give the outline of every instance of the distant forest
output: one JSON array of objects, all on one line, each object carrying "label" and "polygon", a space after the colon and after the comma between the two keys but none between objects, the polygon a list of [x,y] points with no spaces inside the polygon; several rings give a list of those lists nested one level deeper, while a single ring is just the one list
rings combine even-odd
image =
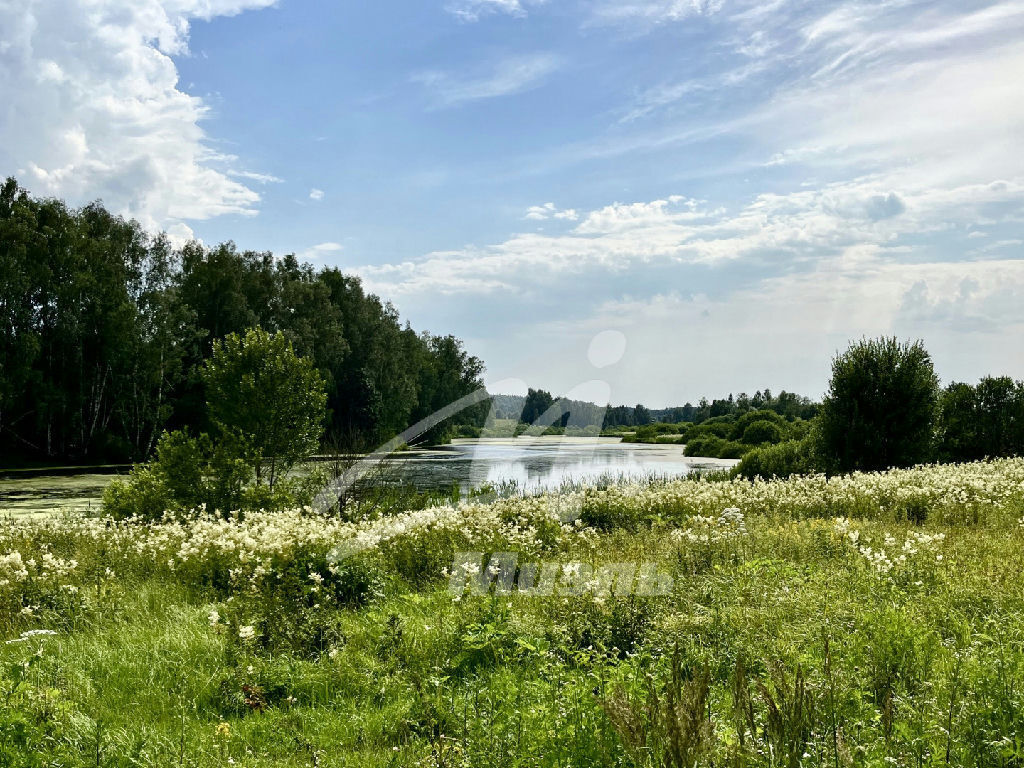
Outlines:
[{"label": "distant forest", "polygon": [[[112,215],[99,202],[74,210],[58,200],[31,198],[11,177],[0,188],[0,457],[7,462],[144,460],[165,428],[205,429],[204,393],[197,372],[217,338],[253,327],[284,332],[298,354],[312,358],[327,382],[329,412],[324,439],[338,448],[357,449],[378,444],[445,405],[482,386],[483,362],[467,353],[459,338],[417,332],[402,322],[393,306],[364,291],[359,279],[332,268],[316,270],[291,255],[276,259],[270,252],[238,251],[232,242],[209,248],[195,242],[174,249],[164,235],[149,236],[137,222]],[[424,439],[441,441],[460,424],[481,425],[488,409],[486,402],[433,429]]]},{"label": "distant forest", "polygon": [[819,406],[807,398],[784,391],[775,396],[768,388],[751,396],[744,393],[710,401],[702,398],[696,406],[689,402],[682,406],[660,409],[650,409],[641,404],[612,406],[555,397],[545,390],[531,388],[526,396],[497,394],[493,396],[495,418],[516,420],[530,425],[556,405],[555,411],[562,414],[559,425],[596,426],[603,428],[644,426],[658,422],[699,424],[714,417],[739,415],[756,410],[770,410],[788,419],[812,419],[816,414]]}]

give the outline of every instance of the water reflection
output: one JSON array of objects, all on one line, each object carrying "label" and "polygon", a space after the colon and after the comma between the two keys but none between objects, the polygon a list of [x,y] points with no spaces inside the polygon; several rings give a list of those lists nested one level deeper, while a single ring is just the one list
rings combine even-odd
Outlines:
[{"label": "water reflection", "polygon": [[[371,482],[379,480],[411,484],[419,489],[449,488],[457,482],[464,491],[487,484],[498,485],[510,482],[527,491],[555,489],[569,482],[587,484],[603,478],[634,478],[653,475],[664,477],[682,476],[692,471],[733,465],[734,461],[683,457],[681,445],[622,444],[617,438],[544,438],[460,440],[441,448],[397,454],[382,475],[373,473],[366,479]],[[97,510],[105,487],[117,474],[66,473],[62,474],[0,477],[0,514],[48,513],[57,510]]]},{"label": "water reflection", "polygon": [[681,476],[696,470],[729,466],[735,462],[685,457],[679,445],[651,445],[622,443],[614,438],[548,438],[460,440],[444,448],[412,453],[401,457],[394,463],[395,472],[402,481],[423,489],[459,484],[464,490],[488,484],[515,483],[521,488],[532,491],[557,488],[568,482],[588,483],[605,477],[632,478],[647,476]]}]

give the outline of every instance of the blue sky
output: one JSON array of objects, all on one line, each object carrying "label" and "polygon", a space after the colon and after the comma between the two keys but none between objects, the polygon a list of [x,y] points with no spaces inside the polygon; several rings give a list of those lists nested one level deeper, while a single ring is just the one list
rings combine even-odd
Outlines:
[{"label": "blue sky", "polygon": [[[536,384],[562,393],[595,378],[607,383],[613,400],[664,405],[767,386],[821,395],[831,355],[851,338],[882,333],[924,338],[945,381],[1002,372],[1024,378],[1024,151],[1024,2],[727,0],[429,0],[373,3],[236,0],[16,0],[0,9],[0,91],[9,106],[0,115],[0,173],[15,173],[28,189],[81,203],[95,198],[175,237],[288,253],[357,273],[419,328],[459,335],[488,365],[488,383],[504,391]],[[590,339],[605,329],[623,333],[627,350],[619,364],[596,370],[586,358]]]}]

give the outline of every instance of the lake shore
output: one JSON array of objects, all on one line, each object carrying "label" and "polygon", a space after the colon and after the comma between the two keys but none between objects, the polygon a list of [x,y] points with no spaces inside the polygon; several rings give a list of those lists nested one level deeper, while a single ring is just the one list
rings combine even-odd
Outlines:
[{"label": "lake shore", "polygon": [[[386,457],[390,481],[409,482],[421,489],[444,487],[457,482],[465,488],[478,487],[486,483],[518,482],[526,492],[554,489],[566,482],[596,482],[607,478],[622,479],[646,474],[666,477],[729,469],[736,465],[736,460],[683,456],[684,445],[624,443],[617,437],[522,436],[514,438],[476,438],[454,439],[450,445],[403,450]],[[73,467],[61,467],[59,472],[36,468],[6,472],[0,470],[0,514],[43,514],[58,511],[97,511],[104,488],[115,478],[128,473],[132,465],[84,466],[85,472],[75,472]],[[314,461],[330,461],[332,457],[314,457]]]}]

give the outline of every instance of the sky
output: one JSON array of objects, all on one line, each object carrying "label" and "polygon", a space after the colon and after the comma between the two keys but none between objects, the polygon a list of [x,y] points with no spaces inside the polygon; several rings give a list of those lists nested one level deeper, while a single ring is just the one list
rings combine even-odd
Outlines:
[{"label": "sky", "polygon": [[[885,334],[924,341],[944,382],[991,374],[1024,374],[1024,1],[589,0],[434,0],[365,2],[298,0],[0,0],[0,169],[34,194],[61,197],[76,205],[96,200],[174,238],[284,253],[357,274],[419,329],[458,336],[486,363],[492,391],[518,392],[528,384],[561,393],[607,390],[612,401],[664,406],[767,387],[820,397],[826,388],[831,358],[852,339]],[[611,338],[615,354],[594,351]]]}]

